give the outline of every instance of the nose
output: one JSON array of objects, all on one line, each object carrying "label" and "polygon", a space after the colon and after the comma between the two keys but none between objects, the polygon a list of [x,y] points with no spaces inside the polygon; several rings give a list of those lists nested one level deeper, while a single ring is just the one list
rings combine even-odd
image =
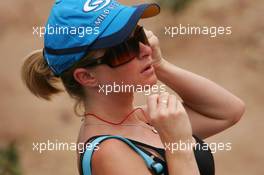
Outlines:
[{"label": "nose", "polygon": [[139,45],[140,52],[139,57],[139,59],[143,59],[148,57],[152,55],[152,50],[150,46],[148,45],[146,45],[140,42]]}]

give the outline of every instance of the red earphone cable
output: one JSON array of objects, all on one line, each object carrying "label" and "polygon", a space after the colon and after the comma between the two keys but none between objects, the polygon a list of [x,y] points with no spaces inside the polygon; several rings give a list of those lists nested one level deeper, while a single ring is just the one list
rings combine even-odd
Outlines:
[{"label": "red earphone cable", "polygon": [[94,117],[100,120],[110,124],[116,125],[120,125],[121,124],[128,119],[131,115],[133,113],[138,110],[141,110],[145,118],[146,116],[144,110],[142,108],[138,107],[139,108],[136,108],[133,110],[128,114],[127,114],[123,120],[117,123],[112,123],[114,122],[107,121],[92,113],[85,113],[84,116],[88,116],[89,115]]}]

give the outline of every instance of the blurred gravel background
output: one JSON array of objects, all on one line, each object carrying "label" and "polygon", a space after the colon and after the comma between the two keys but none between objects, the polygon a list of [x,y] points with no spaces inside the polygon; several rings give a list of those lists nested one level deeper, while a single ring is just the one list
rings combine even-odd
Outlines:
[{"label": "blurred gravel background", "polygon": [[[163,7],[162,12],[158,17],[142,21],[145,27],[151,30],[159,37],[164,57],[176,65],[206,77],[221,85],[243,99],[246,104],[246,112],[241,121],[233,127],[221,133],[206,140],[208,142],[232,142],[232,151],[220,151],[214,154],[216,166],[216,175],[264,175],[263,131],[264,67],[264,0],[258,0],[251,1],[245,0],[205,0],[189,2],[185,9],[175,13]],[[16,144],[13,150],[17,149],[22,174],[31,175],[63,174],[68,175],[77,174],[76,156],[74,151],[51,151],[40,154],[32,150],[32,142],[45,142],[49,139],[53,141],[58,140],[64,142],[75,142],[81,121],[73,113],[73,102],[65,93],[54,98],[52,102],[40,100],[30,94],[23,84],[20,78],[20,69],[23,61],[23,57],[33,50],[43,48],[43,39],[33,35],[33,26],[44,26],[53,1],[49,0],[42,1],[38,0],[10,0],[0,2],[0,83],[0,150],[7,149],[10,143]],[[198,35],[181,36],[172,38],[165,34],[164,26],[178,26],[178,24],[204,26],[232,26],[232,35],[227,35],[214,38]],[[137,104],[145,103],[145,97],[138,93],[136,97]],[[123,1],[123,3],[130,4],[147,2],[142,0]],[[2,159],[4,154],[0,153],[0,175],[2,167],[7,166]],[[15,161],[14,166],[17,166]]]}]

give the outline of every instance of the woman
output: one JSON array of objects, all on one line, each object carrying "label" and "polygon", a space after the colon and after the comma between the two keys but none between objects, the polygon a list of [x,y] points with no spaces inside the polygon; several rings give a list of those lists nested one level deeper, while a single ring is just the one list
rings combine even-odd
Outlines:
[{"label": "woman", "polygon": [[[62,91],[55,84],[61,81],[69,95],[76,100],[75,110],[78,106],[83,105],[85,111],[84,120],[79,132],[78,143],[87,143],[102,135],[120,135],[130,140],[146,153],[152,156],[166,167],[163,174],[200,174],[205,175],[214,173],[214,162],[210,150],[189,149],[172,151],[171,146],[181,142],[201,145],[205,143],[201,140],[220,132],[236,123],[244,113],[244,104],[240,99],[221,87],[207,79],[171,64],[162,57],[158,39],[151,31],[145,31],[137,23],[140,18],[155,16],[160,12],[157,4],[146,4],[128,7],[113,1],[90,1],[77,3],[72,0],[58,0],[54,5],[47,23],[46,28],[57,26],[68,27],[91,27],[89,33],[81,37],[75,33],[60,34],[46,31],[43,53],[39,51],[34,52],[25,60],[22,70],[22,79],[33,94],[39,97],[49,100],[51,96]],[[141,175],[154,174],[145,165],[142,159],[127,145],[119,140],[109,139],[100,144],[98,150],[94,152],[91,163],[93,175],[107,174],[111,175],[136,174]],[[102,87],[115,83],[121,85],[130,85],[151,86],[155,85],[158,79],[175,91],[182,99],[183,103],[173,95],[166,93],[156,94],[148,96],[146,105],[138,108],[133,105],[133,92],[116,92],[112,91],[108,94],[102,93]],[[78,152],[78,166],[81,175],[82,173],[81,161],[83,154]]]}]

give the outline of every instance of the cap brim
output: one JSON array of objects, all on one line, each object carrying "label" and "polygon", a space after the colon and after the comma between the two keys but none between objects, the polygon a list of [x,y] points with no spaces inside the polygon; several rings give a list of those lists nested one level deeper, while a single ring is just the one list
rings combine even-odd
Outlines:
[{"label": "cap brim", "polygon": [[160,6],[158,4],[152,3],[154,4],[147,4],[147,6],[144,10],[142,16],[141,14],[141,18],[147,18],[155,16],[159,14],[160,12]]},{"label": "cap brim", "polygon": [[158,4],[152,3],[154,4],[142,4],[135,6],[125,8],[118,14],[104,31],[98,39],[89,47],[89,50],[92,50],[104,48],[108,48],[119,44],[126,40],[130,35],[140,19],[141,18],[146,18],[155,16],[160,13],[160,8]]}]

